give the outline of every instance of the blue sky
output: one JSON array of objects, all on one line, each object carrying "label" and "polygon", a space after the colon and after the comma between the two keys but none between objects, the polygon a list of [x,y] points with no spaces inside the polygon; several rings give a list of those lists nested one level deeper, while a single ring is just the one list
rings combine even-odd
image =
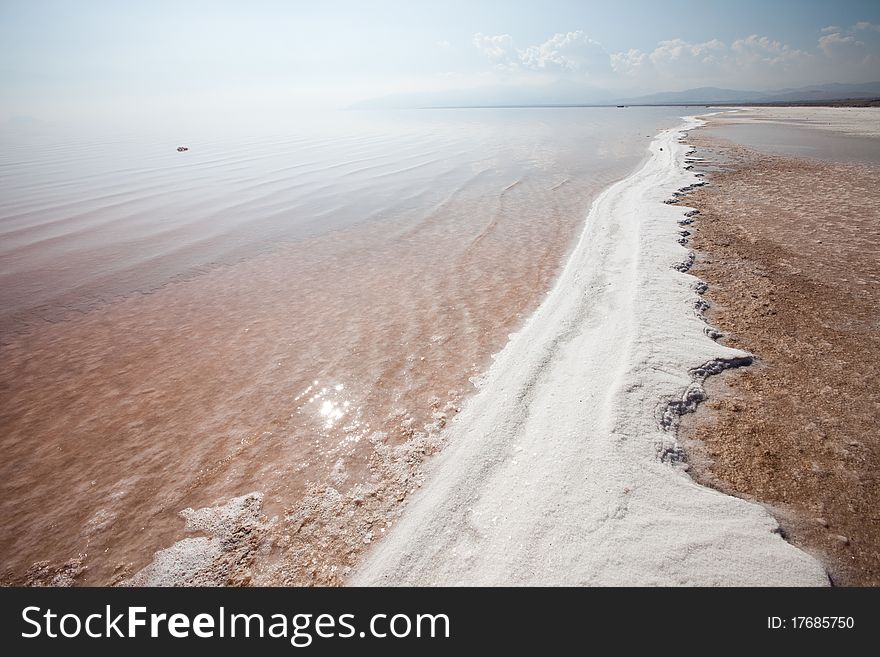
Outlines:
[{"label": "blue sky", "polygon": [[707,86],[760,90],[817,83],[871,81],[880,78],[880,2],[765,0],[630,2],[446,0],[442,2],[294,1],[210,1],[2,0],[0,16],[0,119],[23,114],[47,119],[57,115],[172,111],[182,106],[339,106],[385,94],[481,88],[550,88],[557,84],[584,90],[585,96],[602,92],[633,94]]}]

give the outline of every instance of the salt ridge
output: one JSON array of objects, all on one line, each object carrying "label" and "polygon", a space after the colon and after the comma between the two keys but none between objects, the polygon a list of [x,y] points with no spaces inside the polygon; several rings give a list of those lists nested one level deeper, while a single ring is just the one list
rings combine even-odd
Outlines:
[{"label": "salt ridge", "polygon": [[700,396],[703,376],[749,355],[715,342],[699,311],[701,281],[686,272],[691,255],[679,241],[681,226],[693,209],[664,203],[678,190],[702,182],[684,166],[688,148],[680,139],[702,121],[688,116],[680,127],[661,132],[650,145],[650,158],[638,171],[604,191],[593,203],[577,245],[548,297],[500,353],[480,381],[480,388],[448,428],[448,445],[431,465],[425,485],[413,498],[394,528],[369,554],[348,583],[356,585],[828,585],[828,578],[819,561],[782,540],[777,524],[763,507],[701,486],[690,479],[676,457],[675,415]]}]

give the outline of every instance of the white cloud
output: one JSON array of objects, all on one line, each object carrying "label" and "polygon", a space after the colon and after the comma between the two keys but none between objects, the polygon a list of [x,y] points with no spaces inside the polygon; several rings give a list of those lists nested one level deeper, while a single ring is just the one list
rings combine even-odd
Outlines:
[{"label": "white cloud", "polygon": [[880,24],[874,24],[867,21],[861,21],[856,23],[852,28],[857,31],[870,30],[880,32]]},{"label": "white cloud", "polygon": [[851,51],[852,49],[864,44],[852,36],[844,36],[839,33],[835,32],[820,37],[819,42],[819,46],[824,53],[829,57],[833,57],[844,51]]},{"label": "white cloud", "polygon": [[537,70],[554,69],[587,73],[605,73],[609,70],[610,64],[609,56],[604,50],[600,44],[589,37],[582,30],[565,33],[558,33],[540,45],[528,47],[524,50],[518,52],[520,60],[524,66]]},{"label": "white cloud", "polygon": [[611,72],[610,57],[600,44],[589,37],[581,30],[565,33],[557,33],[541,44],[528,46],[523,49],[516,48],[512,38],[509,34],[495,35],[475,34],[473,40],[474,45],[483,52],[496,69],[511,71],[554,72],[569,75],[589,76],[607,78]]},{"label": "white cloud", "polygon": [[723,42],[716,39],[700,43],[690,43],[680,39],[660,41],[657,47],[648,57],[655,65],[662,66],[673,64],[688,64],[717,65],[726,48]]},{"label": "white cloud", "polygon": [[880,25],[861,20],[848,28],[839,28],[835,31],[823,34],[818,41],[818,48],[824,56],[824,72],[835,73],[835,77],[845,75],[847,79],[865,81],[878,79],[880,68]]},{"label": "white cloud", "polygon": [[645,52],[636,49],[610,54],[612,69],[622,78],[662,88],[683,88],[687,86],[725,86],[744,89],[760,89],[835,81],[866,81],[877,78],[880,44],[874,24],[859,23],[847,29],[830,26],[822,30],[815,49],[799,49],[769,37],[754,34],[737,39],[728,44],[716,39],[693,43],[682,39],[660,41],[653,50]]},{"label": "white cloud", "polygon": [[778,41],[772,40],[765,36],[752,35],[743,39],[735,40],[731,45],[731,51],[734,65],[741,67],[758,68],[768,67],[772,70],[781,72],[795,69],[804,64],[808,64],[813,56],[805,51],[793,48]]},{"label": "white cloud", "polygon": [[814,49],[799,49],[767,36],[753,34],[725,43],[718,39],[691,42],[680,38],[659,41],[652,50],[631,49],[608,54],[600,43],[581,30],[558,33],[539,44],[518,48],[509,34],[491,36],[477,33],[473,41],[497,71],[516,72],[519,77],[542,75],[544,80],[551,75],[578,82],[589,83],[596,82],[608,86],[638,85],[646,89],[674,89],[692,86],[722,86],[744,89],[774,88],[835,81],[866,81],[875,79],[880,68],[880,25],[861,20],[847,29],[832,25],[822,28]]},{"label": "white cloud", "polygon": [[765,36],[751,35],[733,41],[729,45],[717,39],[695,42],[678,39],[661,41],[650,53],[635,49],[610,55],[611,65],[616,73],[629,79],[670,88],[699,85],[730,86],[745,88],[769,86],[783,82],[788,83],[808,70],[814,55]]},{"label": "white cloud", "polygon": [[625,52],[614,53],[610,55],[610,60],[613,70],[617,73],[625,76],[634,77],[641,75],[648,63],[648,55],[640,50],[636,49],[631,49]]},{"label": "white cloud", "polygon": [[497,35],[493,36],[480,33],[476,33],[473,38],[473,42],[476,47],[485,53],[489,60],[495,63],[501,63],[510,58],[515,52],[513,45],[513,40],[511,36],[507,34]]}]

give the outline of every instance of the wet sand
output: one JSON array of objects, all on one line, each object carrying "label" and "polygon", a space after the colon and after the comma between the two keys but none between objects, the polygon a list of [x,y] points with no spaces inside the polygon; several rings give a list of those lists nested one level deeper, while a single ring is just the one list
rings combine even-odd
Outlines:
[{"label": "wet sand", "polygon": [[[706,319],[723,332],[722,342],[754,353],[756,365],[728,371],[706,382],[709,401],[684,420],[680,433],[694,478],[701,482],[766,505],[780,522],[788,540],[821,558],[836,585],[880,585],[880,435],[880,331],[880,275],[880,166],[838,162],[762,152],[710,136],[710,131],[696,130],[688,137],[706,163],[708,185],[695,190],[682,202],[701,211],[690,228],[690,245],[698,255],[692,273],[708,282]],[[870,110],[872,119],[857,126],[858,134],[876,133],[878,112]],[[816,110],[806,110],[800,121],[807,125]],[[780,120],[775,109],[768,111],[767,120]],[[709,124],[731,122],[721,116]],[[794,117],[794,107],[782,119]]]}]

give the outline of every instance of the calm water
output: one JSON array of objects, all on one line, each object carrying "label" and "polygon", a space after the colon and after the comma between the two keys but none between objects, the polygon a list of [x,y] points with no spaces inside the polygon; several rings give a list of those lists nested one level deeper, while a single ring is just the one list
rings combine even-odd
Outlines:
[{"label": "calm water", "polygon": [[869,137],[851,135],[818,129],[813,126],[802,127],[777,123],[746,122],[737,124],[713,126],[702,131],[708,136],[720,137],[765,152],[812,158],[835,162],[880,164],[880,139]]},{"label": "calm water", "polygon": [[596,193],[637,167],[653,134],[680,121],[674,108],[586,109],[449,110],[336,117],[248,134],[206,128],[172,136],[144,130],[135,135],[41,131],[3,133],[0,163],[0,426],[2,430],[0,573],[13,580],[38,559],[58,563],[84,553],[88,569],[81,582],[98,584],[146,565],[155,551],[182,537],[181,509],[209,505],[255,490],[263,492],[268,515],[294,509],[310,487],[330,485],[344,491],[369,477],[376,441],[394,446],[423,431],[439,431],[471,389],[469,378],[479,373],[550,287]]}]

